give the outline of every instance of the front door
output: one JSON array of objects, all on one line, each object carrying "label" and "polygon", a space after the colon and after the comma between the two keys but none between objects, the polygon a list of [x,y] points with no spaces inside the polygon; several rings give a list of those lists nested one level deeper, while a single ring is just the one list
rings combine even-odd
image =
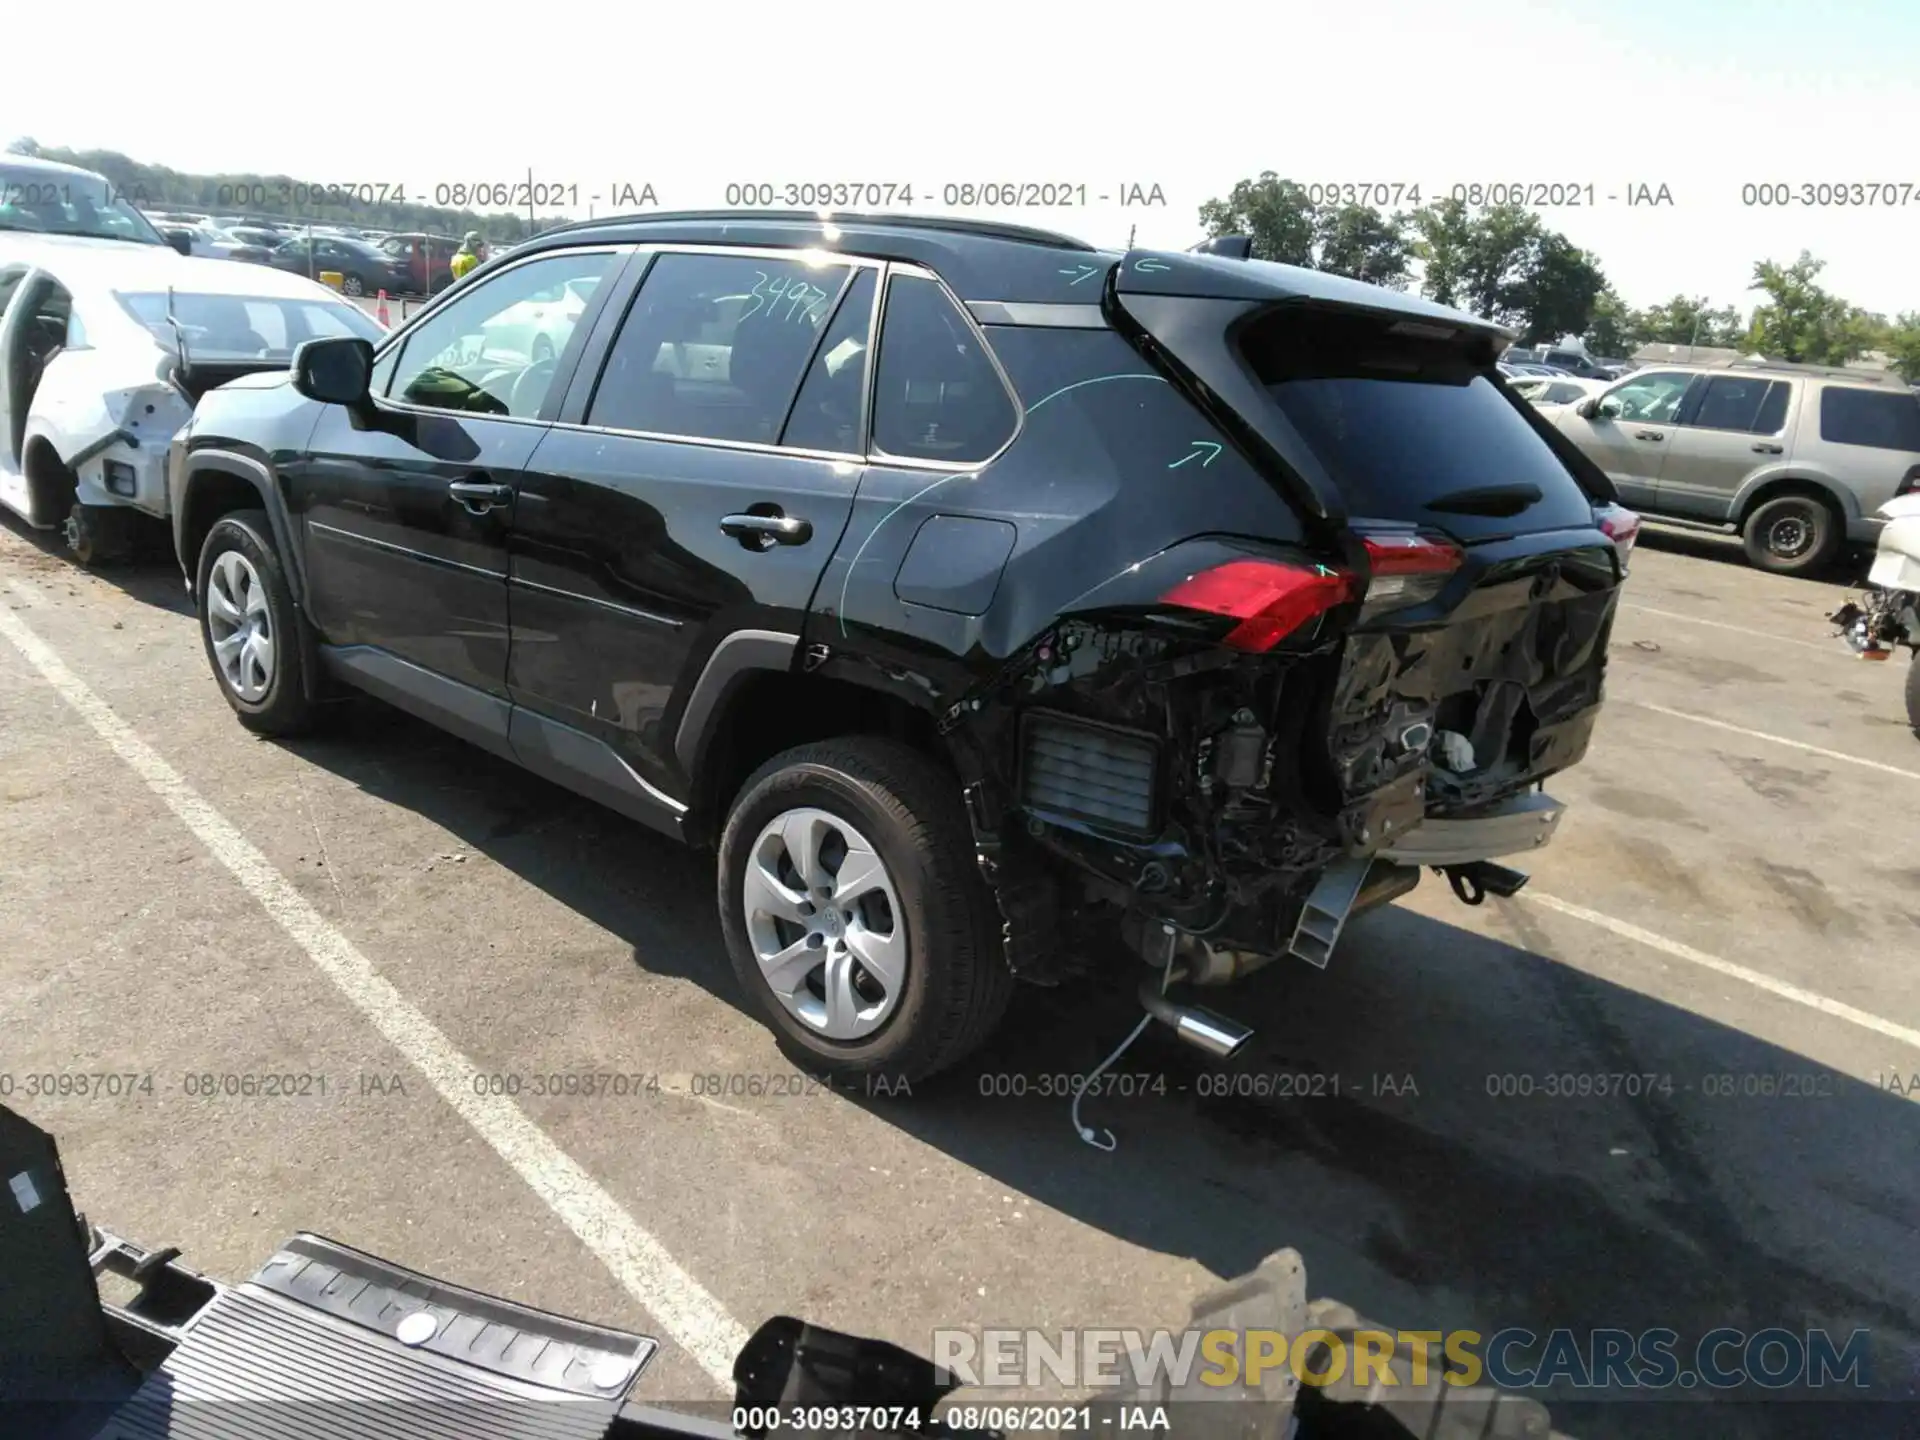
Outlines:
[{"label": "front door", "polygon": [[496,344],[494,321],[551,287],[610,275],[626,257],[619,249],[604,247],[538,256],[509,269],[397,336],[377,364],[373,413],[366,417],[334,405],[324,409],[302,461],[288,467],[290,500],[302,528],[310,615],[334,659],[374,689],[406,704],[409,685],[437,699],[412,705],[484,743],[504,744],[508,622],[507,535],[523,473],[546,428],[545,411],[558,400],[564,366],[571,364],[585,335],[551,332],[561,353],[536,355]]},{"label": "front door", "polygon": [[1653,508],[1675,418],[1694,376],[1692,372],[1651,370],[1636,373],[1600,395],[1595,417],[1588,419],[1570,408],[1556,419],[1559,427],[1610,476],[1624,504]]},{"label": "front door", "polygon": [[1714,375],[1687,400],[1672,431],[1658,486],[1658,508],[1670,513],[1719,521],[1731,518],[1734,501],[1748,477],[1762,467],[1785,457],[1790,382],[1747,374]]},{"label": "front door", "polygon": [[675,755],[672,706],[722,639],[748,629],[798,637],[819,577],[847,522],[860,476],[865,379],[877,268],[854,259],[668,251],[655,257],[611,343],[602,373],[578,375],[564,414],[536,452],[514,519],[510,689],[516,705],[515,744],[525,759],[558,745],[582,756],[580,736],[602,753],[597,765],[618,785],[625,770],[659,796],[684,797],[686,776]]}]

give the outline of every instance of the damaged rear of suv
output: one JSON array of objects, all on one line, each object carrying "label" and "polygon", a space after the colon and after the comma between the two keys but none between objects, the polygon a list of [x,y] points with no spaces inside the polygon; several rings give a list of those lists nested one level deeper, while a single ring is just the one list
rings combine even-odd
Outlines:
[{"label": "damaged rear of suv", "polygon": [[[1324,968],[1348,919],[1441,870],[1469,902],[1525,881],[1499,861],[1547,843],[1561,814],[1543,784],[1584,754],[1601,700],[1608,635],[1636,524],[1597,469],[1500,382],[1494,361],[1510,336],[1469,316],[1337,277],[1218,254],[1103,251],[1049,232],[953,220],[735,212],[596,221],[549,232],[481,270],[382,343],[315,341],[299,350],[289,382],[241,382],[210,393],[172,447],[176,538],[214,673],[244,725],[267,734],[299,729],[337,683],[371,692],[680,839],[718,850],[718,908],[731,964],[751,1001],[786,1044],[817,1069],[915,1079],[952,1065],[991,1032],[1019,981],[1118,980],[1195,1045],[1230,1055],[1248,1032],[1185,997],[1285,956]],[[585,297],[547,344],[502,341],[503,321],[561,285]]]}]

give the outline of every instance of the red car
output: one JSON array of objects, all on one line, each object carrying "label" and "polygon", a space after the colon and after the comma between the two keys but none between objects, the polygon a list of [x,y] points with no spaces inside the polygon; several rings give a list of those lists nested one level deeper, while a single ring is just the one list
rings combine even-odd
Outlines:
[{"label": "red car", "polygon": [[404,263],[408,277],[409,293],[424,295],[437,294],[452,282],[451,261],[461,242],[453,238],[414,232],[391,235],[380,242],[383,251]]}]

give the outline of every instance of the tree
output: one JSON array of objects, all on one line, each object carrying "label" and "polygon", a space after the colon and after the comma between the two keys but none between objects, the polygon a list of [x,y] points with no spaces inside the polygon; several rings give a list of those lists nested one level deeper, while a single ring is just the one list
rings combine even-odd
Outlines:
[{"label": "tree", "polygon": [[1728,348],[1742,347],[1747,337],[1747,325],[1735,307],[1712,309],[1704,297],[1694,298],[1677,295],[1666,302],[1634,313],[1630,332],[1636,345],[1651,343]]},{"label": "tree", "polygon": [[1633,335],[1634,314],[1609,284],[1596,296],[1583,338],[1589,350],[1596,355],[1607,357],[1628,358],[1640,343]]},{"label": "tree", "polygon": [[1239,180],[1225,200],[1212,199],[1200,206],[1200,219],[1209,236],[1244,235],[1251,239],[1254,258],[1302,266],[1314,264],[1315,208],[1303,186],[1266,170],[1255,181]]},{"label": "tree", "polygon": [[1910,384],[1920,383],[1920,312],[1908,312],[1902,314],[1888,326],[1882,340],[1882,346],[1890,356],[1892,368]]},{"label": "tree", "polygon": [[1321,208],[1314,220],[1314,268],[1398,290],[1407,286],[1412,255],[1405,217],[1397,213],[1390,217],[1371,206],[1355,205]]},{"label": "tree", "polygon": [[1200,220],[1210,236],[1243,235],[1250,237],[1255,258],[1321,270],[1399,289],[1407,283],[1411,252],[1402,215],[1386,216],[1373,207],[1316,205],[1305,187],[1267,171],[1256,180],[1237,182],[1227,198],[1206,201],[1200,208]]},{"label": "tree", "polygon": [[1416,211],[1412,219],[1413,248],[1423,267],[1422,287],[1426,295],[1440,305],[1456,306],[1461,304],[1467,253],[1473,237],[1473,220],[1464,202],[1448,196]]},{"label": "tree", "polygon": [[1763,291],[1769,300],[1754,310],[1749,339],[1762,354],[1792,362],[1841,365],[1863,354],[1876,340],[1872,316],[1820,287],[1816,278],[1826,265],[1803,250],[1798,260],[1787,267],[1770,260],[1755,263],[1751,288]]},{"label": "tree", "polygon": [[1537,235],[1524,262],[1525,269],[1520,291],[1528,342],[1551,341],[1568,334],[1582,334],[1589,328],[1598,299],[1608,286],[1596,260],[1557,232],[1544,231]]},{"label": "tree", "polygon": [[10,142],[6,148],[6,153],[32,158],[41,156],[41,148],[37,142],[30,137],[22,136]]}]

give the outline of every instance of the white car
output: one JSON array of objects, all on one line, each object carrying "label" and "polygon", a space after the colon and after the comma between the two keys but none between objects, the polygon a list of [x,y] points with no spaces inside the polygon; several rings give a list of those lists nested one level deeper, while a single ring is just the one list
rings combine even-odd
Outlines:
[{"label": "white car", "polygon": [[1612,382],[1564,375],[1543,377],[1522,375],[1509,380],[1509,386],[1538,409],[1550,411],[1579,402],[1606,389]]},{"label": "white car", "polygon": [[310,338],[356,335],[376,344],[385,333],[373,319],[323,285],[254,264],[183,257],[164,245],[122,245],[58,236],[0,235],[0,497],[0,502],[40,529],[62,526],[74,557],[87,565],[116,558],[131,545],[136,514],[168,517],[167,448],[205,391],[247,373],[289,369],[293,348]]},{"label": "white car", "polygon": [[573,279],[533,295],[501,311],[482,326],[483,354],[514,357],[535,363],[554,360],[563,351],[588,302],[599,276]]}]

